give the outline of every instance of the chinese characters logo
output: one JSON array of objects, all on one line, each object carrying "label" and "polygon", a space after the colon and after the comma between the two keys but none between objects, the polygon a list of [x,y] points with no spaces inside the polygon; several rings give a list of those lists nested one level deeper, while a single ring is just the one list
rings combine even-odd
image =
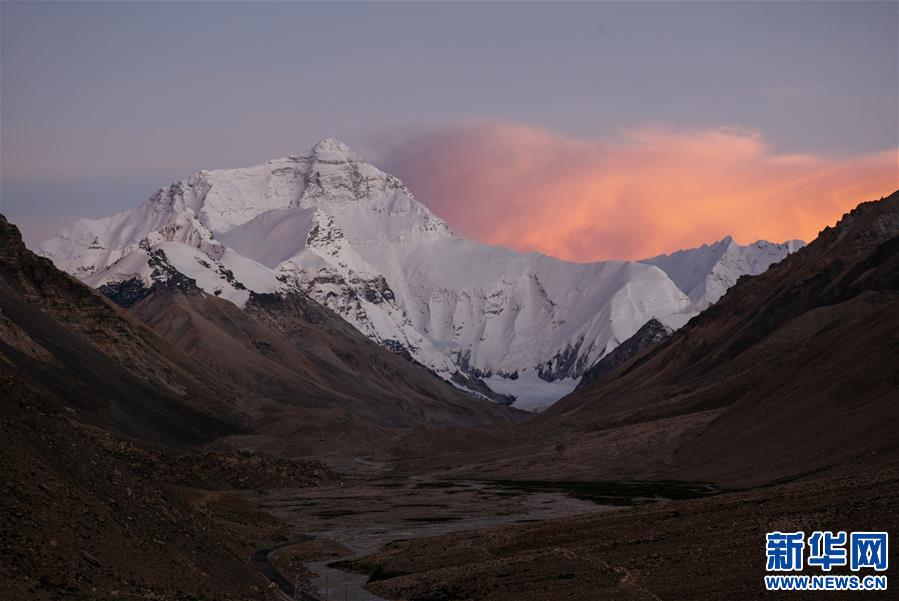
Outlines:
[{"label": "chinese characters logo", "polygon": [[804,531],[790,532],[774,531],[766,534],[766,571],[771,572],[799,572],[806,568],[816,568],[824,574],[818,575],[799,575],[765,576],[765,582],[767,590],[887,590],[887,579],[885,575],[868,575],[860,576],[855,574],[837,575],[830,574],[832,568],[848,568],[852,572],[871,569],[874,573],[888,570],[888,532],[850,532],[814,531],[806,538]]}]

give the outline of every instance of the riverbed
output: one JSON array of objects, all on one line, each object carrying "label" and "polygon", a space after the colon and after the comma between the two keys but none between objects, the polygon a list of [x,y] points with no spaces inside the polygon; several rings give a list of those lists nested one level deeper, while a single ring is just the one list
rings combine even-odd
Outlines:
[{"label": "riverbed", "polygon": [[[641,503],[662,502],[715,494],[715,489],[706,485],[675,482],[568,482],[443,480],[431,477],[393,477],[380,473],[375,476],[350,476],[333,484],[314,488],[272,491],[254,499],[258,506],[294,527],[297,540],[313,540],[330,547],[330,555],[310,557],[304,564],[310,575],[298,588],[325,601],[376,601],[381,599],[364,589],[370,576],[344,571],[334,566],[335,562],[374,553],[389,543],[469,530],[618,510]],[[283,544],[279,547],[286,550],[291,545]]]},{"label": "riverbed", "polygon": [[[383,478],[373,479],[351,479],[318,488],[275,491],[257,500],[259,506],[284,520],[296,529],[297,535],[335,542],[347,549],[352,557],[373,553],[390,542],[513,523],[540,520],[613,510],[617,507],[579,498],[561,490],[539,491],[519,489],[504,483],[469,481],[447,481],[431,478]],[[371,601],[379,599],[363,588],[369,576],[350,573],[330,567],[335,558],[305,563],[314,576],[305,588],[323,600]]]}]

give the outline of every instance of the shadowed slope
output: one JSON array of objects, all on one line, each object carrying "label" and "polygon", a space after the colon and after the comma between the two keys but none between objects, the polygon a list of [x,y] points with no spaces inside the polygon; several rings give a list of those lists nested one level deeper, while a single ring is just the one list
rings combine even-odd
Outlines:
[{"label": "shadowed slope", "polygon": [[204,293],[194,286],[167,286],[156,284],[150,294],[131,308],[132,312],[162,336],[223,379],[258,400],[273,400],[283,404],[318,409],[333,409],[370,419],[381,425],[405,427],[415,425],[482,425],[518,419],[521,413],[465,394],[440,379],[423,367],[378,346],[334,314],[298,294],[262,295],[252,294],[243,311],[231,303]]},{"label": "shadowed slope", "polygon": [[677,461],[689,474],[748,483],[802,475],[848,462],[879,460],[896,461],[899,456],[899,370],[899,192],[878,202],[862,203],[832,228],[826,228],[813,243],[757,277],[743,278],[716,304],[689,323],[665,344],[562,400],[545,414],[559,422],[588,421],[603,427],[615,427],[713,410],[721,413],[676,452]]},{"label": "shadowed slope", "polygon": [[17,228],[0,217],[0,370],[21,379],[33,390],[81,410],[94,421],[128,435],[169,444],[200,442],[243,430],[234,414],[236,403],[231,391],[218,385],[212,375],[145,327],[86,286],[55,268],[49,260],[38,257],[25,248]]},{"label": "shadowed slope", "polygon": [[236,601],[274,599],[263,579],[246,560],[256,542],[289,534],[279,522],[222,491],[230,489],[313,486],[330,475],[319,463],[234,453],[199,453],[194,449],[176,451],[125,438],[83,423],[84,412],[60,407],[54,397],[37,395],[20,380],[6,375],[0,366],[0,451],[3,457],[0,468],[0,598],[12,600],[91,599],[96,601],[154,599],[159,601],[194,600]]}]

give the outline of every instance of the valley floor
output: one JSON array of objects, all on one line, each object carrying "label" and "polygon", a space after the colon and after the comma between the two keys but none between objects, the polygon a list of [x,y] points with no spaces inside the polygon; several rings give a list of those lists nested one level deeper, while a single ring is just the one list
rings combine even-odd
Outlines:
[{"label": "valley floor", "polygon": [[[636,599],[746,599],[777,596],[764,591],[765,533],[774,530],[886,530],[895,532],[899,523],[899,469],[884,468],[849,477],[790,483],[687,500],[640,503],[640,499],[623,499],[636,505],[610,506],[587,501],[590,491],[609,491],[608,483],[565,495],[562,491],[491,482],[451,481],[421,477],[359,476],[314,489],[272,491],[263,496],[245,492],[244,498],[316,539],[276,553],[274,560],[292,579],[299,573],[302,588],[324,599],[377,599],[427,601],[473,600],[484,601]],[[782,595],[791,599],[807,598],[801,592]],[[607,496],[593,495],[593,501],[609,503]],[[891,550],[891,565],[898,560],[895,544]],[[864,598],[888,598],[870,591]],[[356,557],[330,565],[336,558]]]},{"label": "valley floor", "polygon": [[345,560],[374,553],[399,540],[413,540],[480,529],[498,525],[530,522],[615,509],[556,491],[527,491],[508,483],[469,481],[450,481],[424,476],[396,476],[375,471],[368,474],[342,475],[340,480],[314,488],[245,491],[240,494],[241,500],[255,505],[257,509],[267,512],[289,527],[297,543],[273,548],[268,560],[281,574],[270,579],[281,584],[288,583],[283,589],[290,597],[293,593],[293,583],[298,582],[302,591],[324,598],[328,588],[341,599],[364,600],[375,598],[364,589],[368,576],[335,569],[328,565],[335,560]]}]

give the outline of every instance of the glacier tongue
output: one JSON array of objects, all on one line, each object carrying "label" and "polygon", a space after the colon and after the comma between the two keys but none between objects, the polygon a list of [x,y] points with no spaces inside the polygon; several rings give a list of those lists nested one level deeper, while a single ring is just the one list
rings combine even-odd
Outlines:
[{"label": "glacier tongue", "polygon": [[243,306],[251,292],[301,291],[338,314],[374,340],[421,363],[460,386],[475,381],[475,389],[515,395],[526,409],[539,409],[571,390],[584,372],[653,317],[675,329],[721,295],[742,273],[757,273],[798,247],[794,242],[778,245],[762,242],[742,248],[728,238],[713,245],[638,262],[569,263],[535,253],[519,253],[457,237],[396,178],[373,167],[336,140],[322,140],[309,152],[246,168],[203,171],[159,191],[139,207],[102,220],[81,220],[38,248],[61,268],[97,287],[150,286],[175,271],[195,280],[202,289]]}]

